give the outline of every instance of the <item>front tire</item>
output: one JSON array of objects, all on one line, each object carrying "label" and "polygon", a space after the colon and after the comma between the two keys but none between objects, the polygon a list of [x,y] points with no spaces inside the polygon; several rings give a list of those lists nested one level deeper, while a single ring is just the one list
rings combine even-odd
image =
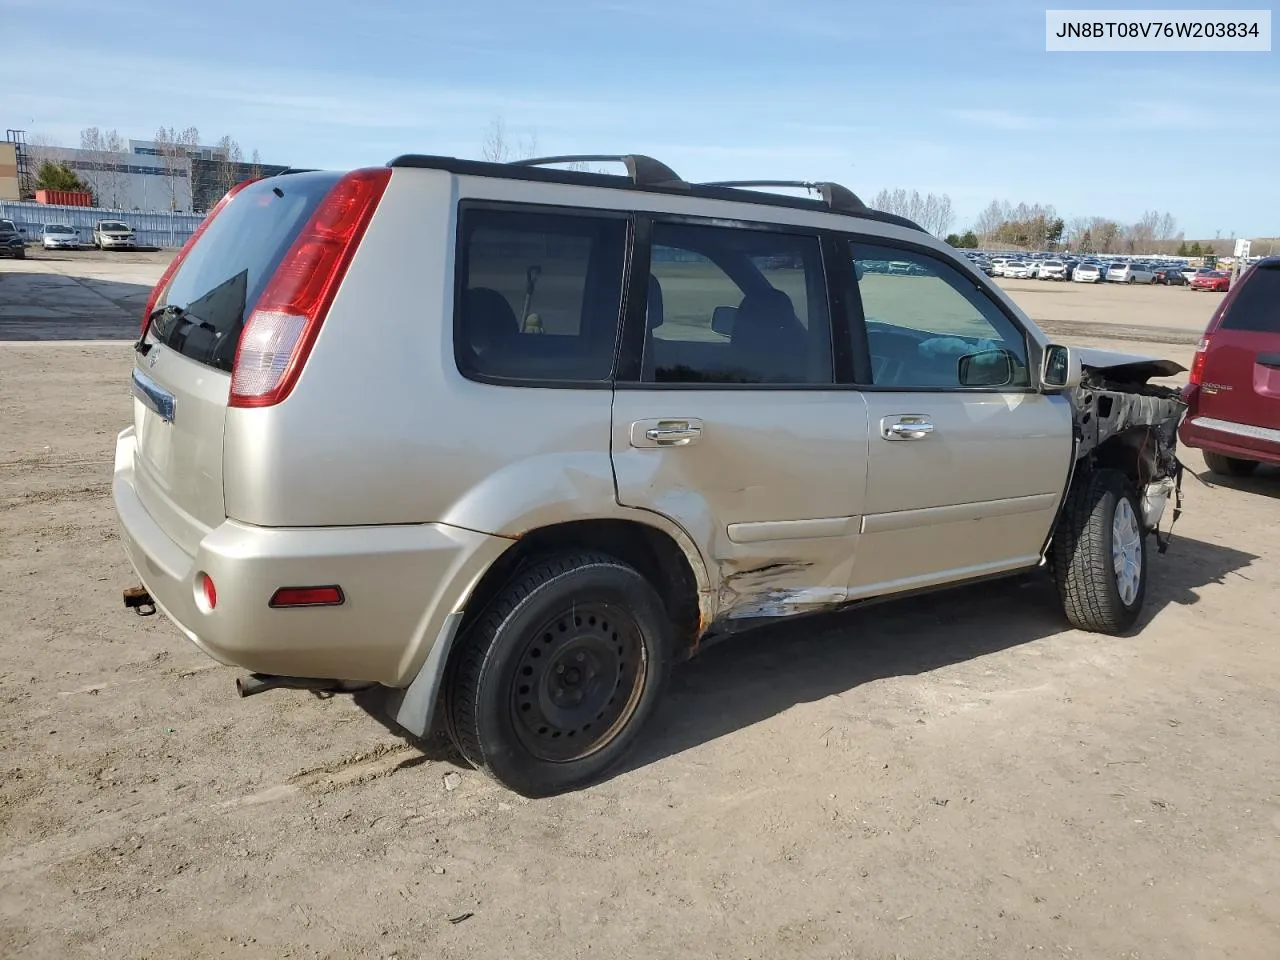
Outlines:
[{"label": "front tire", "polygon": [[1078,629],[1117,635],[1128,630],[1136,621],[1144,601],[1147,576],[1147,551],[1140,504],[1127,478],[1119,471],[1104,469],[1088,474],[1072,486],[1052,546],[1055,576],[1066,617]]},{"label": "front tire", "polygon": [[1259,466],[1258,462],[1246,459],[1227,456],[1212,451],[1204,450],[1202,453],[1207,466],[1212,473],[1225,476],[1244,477],[1251,475]]},{"label": "front tire", "polygon": [[541,558],[522,568],[496,595],[462,637],[449,694],[450,725],[458,747],[468,761],[514,791],[531,798],[557,794],[592,782],[623,758],[656,706],[672,659],[671,624],[659,594],[634,568],[606,554],[574,551]]}]

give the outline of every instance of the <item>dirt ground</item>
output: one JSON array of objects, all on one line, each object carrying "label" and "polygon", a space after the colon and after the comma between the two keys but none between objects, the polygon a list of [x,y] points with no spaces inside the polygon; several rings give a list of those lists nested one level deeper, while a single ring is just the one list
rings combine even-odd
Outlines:
[{"label": "dirt ground", "polygon": [[[771,628],[716,647],[676,671],[667,700],[627,767],[599,786],[549,801],[526,801],[446,759],[424,756],[350,698],[319,699],[285,690],[238,702],[231,670],[209,662],[161,618],[139,619],[120,608],[120,588],[134,582],[115,535],[109,490],[113,436],[129,420],[129,344],[96,338],[132,336],[157,261],[65,255],[0,266],[0,957],[12,958],[388,958],[493,956],[971,958],[1261,958],[1280,957],[1280,656],[1280,471],[1228,483],[1207,478],[1199,455],[1187,450],[1186,509],[1167,555],[1152,556],[1146,616],[1134,635],[1116,640],[1065,629],[1051,587],[1033,578]],[[1009,281],[1011,293],[1063,340],[1164,353],[1185,362],[1218,295]]]}]

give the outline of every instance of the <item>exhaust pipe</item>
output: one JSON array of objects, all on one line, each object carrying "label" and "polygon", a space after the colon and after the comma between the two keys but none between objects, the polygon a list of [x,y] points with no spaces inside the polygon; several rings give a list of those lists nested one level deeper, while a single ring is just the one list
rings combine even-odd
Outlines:
[{"label": "exhaust pipe", "polygon": [[342,689],[342,682],[334,679],[293,677],[256,673],[236,678],[236,686],[239,697],[245,698],[279,688],[305,690],[318,693],[336,691]]}]

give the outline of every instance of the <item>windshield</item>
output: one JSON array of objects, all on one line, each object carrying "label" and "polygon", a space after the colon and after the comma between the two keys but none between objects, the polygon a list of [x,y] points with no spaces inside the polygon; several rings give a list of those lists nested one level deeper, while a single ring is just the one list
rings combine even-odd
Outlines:
[{"label": "windshield", "polygon": [[296,174],[262,181],[245,188],[212,221],[157,301],[156,308],[174,308],[153,315],[151,332],[158,341],[197,361],[230,372],[245,318],[298,232],[339,176],[335,173]]},{"label": "windshield", "polygon": [[44,228],[44,232],[48,234],[70,234],[75,232],[71,227],[63,225],[48,225]]},{"label": "windshield", "polygon": [[100,228],[101,230],[110,231],[117,231],[126,232],[131,229],[127,224],[120,222],[103,222]]}]

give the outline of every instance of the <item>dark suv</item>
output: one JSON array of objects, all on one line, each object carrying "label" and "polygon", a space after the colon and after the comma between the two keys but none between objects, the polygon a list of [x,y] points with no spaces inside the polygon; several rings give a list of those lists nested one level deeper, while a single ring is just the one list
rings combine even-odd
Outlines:
[{"label": "dark suv", "polygon": [[1188,410],[1179,432],[1183,445],[1202,449],[1209,469],[1215,473],[1242,476],[1253,472],[1260,463],[1280,464],[1280,257],[1269,257],[1247,270],[1219,305],[1199,343],[1185,394]]},{"label": "dark suv", "polygon": [[0,256],[9,256],[20,259],[25,257],[25,242],[20,231],[11,220],[0,219]]}]

